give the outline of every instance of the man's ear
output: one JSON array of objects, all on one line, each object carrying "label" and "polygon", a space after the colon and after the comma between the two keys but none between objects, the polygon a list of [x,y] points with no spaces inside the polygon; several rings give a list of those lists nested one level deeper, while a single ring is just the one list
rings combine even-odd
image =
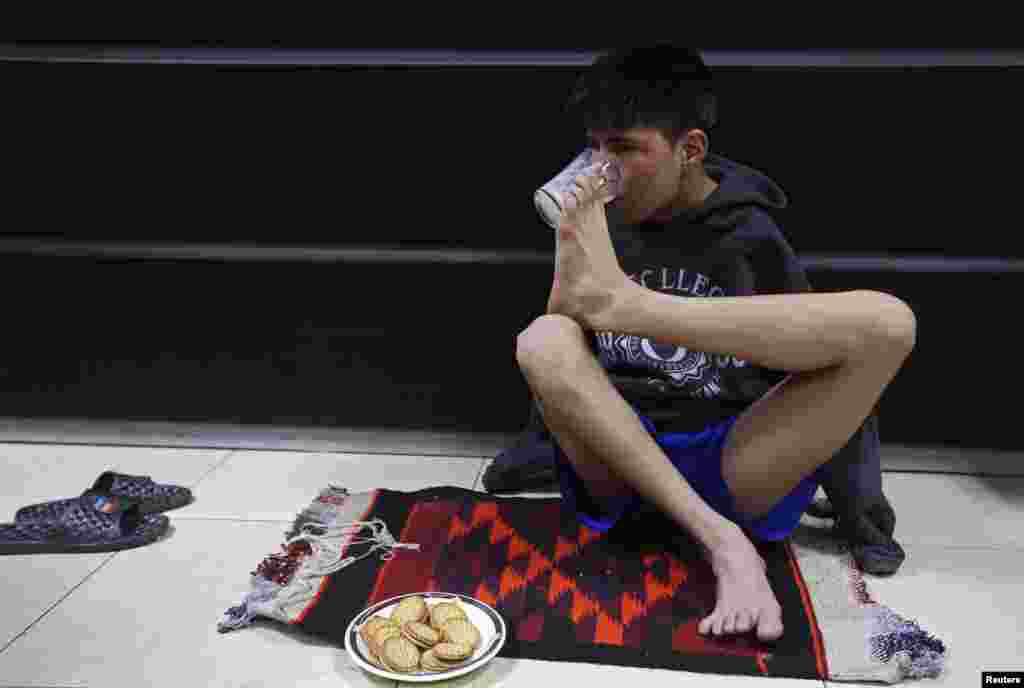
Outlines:
[{"label": "man's ear", "polygon": [[706,134],[701,130],[694,129],[682,136],[677,144],[677,151],[681,164],[685,165],[695,160],[703,158],[703,154],[707,152],[708,142]]}]

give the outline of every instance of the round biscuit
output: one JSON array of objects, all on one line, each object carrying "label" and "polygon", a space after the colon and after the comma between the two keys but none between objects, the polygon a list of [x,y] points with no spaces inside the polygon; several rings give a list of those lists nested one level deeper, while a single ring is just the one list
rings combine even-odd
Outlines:
[{"label": "round biscuit", "polygon": [[381,669],[390,670],[374,652],[371,650],[367,652],[367,659],[374,665]]},{"label": "round biscuit", "polygon": [[383,625],[390,623],[388,619],[379,615],[375,615],[364,622],[360,628],[359,632],[364,641],[369,645],[372,638],[373,633]]},{"label": "round biscuit", "polygon": [[467,658],[471,655],[473,650],[469,645],[461,643],[442,642],[432,648],[436,657],[447,662],[459,661]]},{"label": "round biscuit", "polygon": [[422,621],[427,613],[427,606],[426,601],[421,597],[416,596],[406,598],[399,603],[392,611],[390,618],[401,626],[410,621]]},{"label": "round biscuit", "polygon": [[391,638],[400,636],[401,632],[400,627],[390,622],[380,626],[373,632],[371,648],[382,660],[383,658],[382,648],[384,643]]},{"label": "round biscuit", "polygon": [[449,664],[444,662],[436,657],[433,649],[429,649],[420,656],[420,665],[423,670],[434,673],[446,671],[450,668]]},{"label": "round biscuit", "polygon": [[408,629],[403,628],[402,637],[406,638],[415,645],[422,651],[429,649],[433,646],[432,645],[419,640],[407,630]]},{"label": "round biscuit", "polygon": [[427,648],[431,647],[440,641],[440,634],[428,625],[418,622],[409,622],[403,628],[403,634],[416,644]]},{"label": "round biscuit", "polygon": [[437,630],[448,620],[456,618],[468,618],[462,608],[458,604],[450,602],[442,602],[432,607],[430,611],[430,625]]},{"label": "round biscuit", "polygon": [[429,648],[424,646],[421,642],[419,642],[409,633],[404,626],[400,636],[408,640],[418,647],[419,649],[424,650]]},{"label": "round biscuit", "polygon": [[480,632],[468,619],[456,619],[447,620],[442,626],[440,630],[440,634],[443,641],[468,645],[473,651],[479,646],[482,640]]},{"label": "round biscuit", "polygon": [[388,639],[383,645],[383,653],[381,657],[385,664],[393,670],[400,673],[410,673],[418,667],[420,662],[420,651],[412,642],[402,636],[397,636]]}]

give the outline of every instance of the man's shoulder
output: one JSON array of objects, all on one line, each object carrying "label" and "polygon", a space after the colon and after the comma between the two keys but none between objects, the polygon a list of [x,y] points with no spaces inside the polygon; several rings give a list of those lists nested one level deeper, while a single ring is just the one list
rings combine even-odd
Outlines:
[{"label": "man's shoulder", "polygon": [[752,205],[744,208],[743,215],[732,229],[733,233],[741,236],[773,240],[785,240],[780,223],[775,214],[760,206]]},{"label": "man's shoulder", "polygon": [[751,207],[744,222],[739,223],[729,231],[721,235],[720,241],[724,243],[739,246],[742,251],[748,255],[758,252],[780,253],[786,256],[792,256],[796,254],[796,250],[777,220],[771,213],[762,208]]}]

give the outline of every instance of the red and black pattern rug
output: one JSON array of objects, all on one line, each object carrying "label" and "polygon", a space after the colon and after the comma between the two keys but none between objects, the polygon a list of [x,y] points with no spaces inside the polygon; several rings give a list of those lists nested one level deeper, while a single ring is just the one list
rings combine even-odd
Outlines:
[{"label": "red and black pattern rug", "polygon": [[[296,520],[293,535],[304,521],[337,522],[382,520],[399,543],[417,543],[420,549],[395,549],[390,560],[371,555],[316,581],[307,595],[295,594],[291,578],[309,549],[280,554],[272,562],[291,562],[290,569],[263,565],[257,572],[287,591],[288,603],[277,604],[265,589],[248,601],[248,614],[273,617],[342,646],[348,623],[369,605],[402,594],[423,591],[453,592],[473,596],[493,606],[505,619],[510,635],[499,656],[683,670],[707,673],[819,679],[897,680],[907,675],[907,662],[892,659],[898,647],[871,659],[871,633],[890,642],[899,626],[878,626],[878,614],[855,609],[873,605],[856,575],[829,587],[826,578],[847,576],[848,571],[812,563],[817,580],[808,586],[798,555],[789,541],[756,545],[766,562],[768,578],[783,610],[784,637],[771,644],[761,643],[751,634],[722,638],[698,634],[697,624],[715,608],[715,577],[694,540],[655,513],[640,514],[603,533],[590,529],[563,512],[560,499],[501,497],[454,487],[437,487],[414,492],[378,490],[358,495],[328,489]],[[828,649],[813,596],[850,594],[850,613],[827,621],[846,647]],[[892,614],[888,618],[917,633],[916,643],[929,642],[925,633]],[[366,546],[352,544],[341,553],[356,555]],[[238,619],[245,610],[243,605],[228,611]],[[834,616],[835,600],[824,601]]]},{"label": "red and black pattern rug", "polygon": [[785,635],[772,647],[751,638],[716,639],[698,634],[696,625],[715,608],[715,578],[694,542],[670,530],[653,513],[630,521],[607,533],[597,532],[562,514],[560,499],[499,498],[456,488],[437,488],[409,494],[381,490],[363,519],[382,518],[400,542],[419,543],[420,551],[398,550],[391,560],[368,559],[336,574],[298,625],[313,633],[342,640],[347,622],[370,604],[415,590],[464,593],[490,604],[505,618],[510,636],[500,656],[666,668],[718,673],[822,678],[821,646],[803,582],[783,544],[759,548],[784,614]]}]

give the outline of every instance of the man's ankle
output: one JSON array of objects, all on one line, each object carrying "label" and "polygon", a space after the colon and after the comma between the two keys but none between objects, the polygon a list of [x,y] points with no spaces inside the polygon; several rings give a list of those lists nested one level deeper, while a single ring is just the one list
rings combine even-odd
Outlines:
[{"label": "man's ankle", "polygon": [[622,284],[609,292],[605,307],[586,314],[586,324],[589,329],[596,332],[615,331],[624,320],[624,315],[629,313],[638,307],[637,303],[644,295],[645,288],[626,278]]},{"label": "man's ankle", "polygon": [[734,547],[737,542],[750,542],[750,540],[739,525],[723,518],[723,523],[714,527],[704,534],[698,534],[697,539],[705,555],[709,558],[716,553]]}]

